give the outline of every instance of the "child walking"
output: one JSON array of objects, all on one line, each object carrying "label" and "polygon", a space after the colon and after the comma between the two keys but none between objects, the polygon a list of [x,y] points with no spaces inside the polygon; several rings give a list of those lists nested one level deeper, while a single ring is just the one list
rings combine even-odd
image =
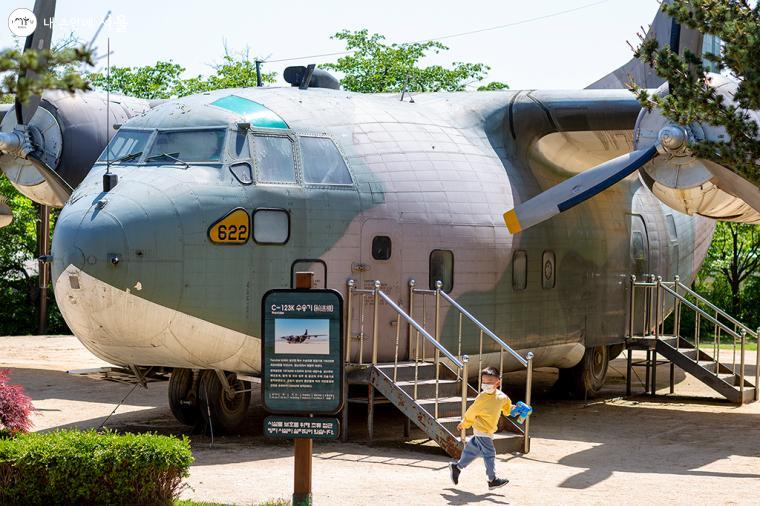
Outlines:
[{"label": "child walking", "polygon": [[493,442],[493,435],[497,429],[499,419],[501,415],[509,416],[512,405],[509,397],[498,389],[501,383],[498,372],[495,368],[487,367],[481,371],[481,391],[471,406],[466,410],[464,418],[457,427],[458,430],[473,428],[473,436],[467,442],[458,462],[450,462],[450,473],[452,481],[456,485],[462,470],[478,457],[482,457],[484,461],[488,480],[488,489],[495,489],[507,485],[510,480],[497,477],[495,471],[495,448]]}]

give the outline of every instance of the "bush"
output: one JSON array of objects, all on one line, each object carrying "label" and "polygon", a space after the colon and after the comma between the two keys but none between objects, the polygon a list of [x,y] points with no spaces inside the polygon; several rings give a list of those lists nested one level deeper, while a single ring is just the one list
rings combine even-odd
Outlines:
[{"label": "bush", "polygon": [[79,505],[122,504],[171,505],[180,492],[182,479],[189,475],[189,467],[193,460],[188,439],[150,434],[118,434],[113,432],[99,433],[92,431],[64,431],[20,434],[12,438],[0,439],[0,504],[75,504]]},{"label": "bush", "polygon": [[31,400],[24,392],[20,385],[12,385],[9,381],[9,370],[0,370],[0,434],[12,435],[19,432],[24,432],[28,431],[32,424],[29,418],[30,412],[34,410]]}]

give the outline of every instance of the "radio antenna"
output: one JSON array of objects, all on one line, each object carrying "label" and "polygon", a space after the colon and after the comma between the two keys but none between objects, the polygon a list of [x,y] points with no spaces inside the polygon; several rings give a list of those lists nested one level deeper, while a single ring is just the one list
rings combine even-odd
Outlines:
[{"label": "radio antenna", "polygon": [[[107,165],[106,174],[110,174],[110,144],[109,140],[110,108],[110,89],[111,85],[110,76],[110,36],[107,39],[107,85],[106,89],[107,93],[107,100],[106,109],[107,113],[106,130],[106,147]],[[109,13],[110,16],[110,10]]]}]

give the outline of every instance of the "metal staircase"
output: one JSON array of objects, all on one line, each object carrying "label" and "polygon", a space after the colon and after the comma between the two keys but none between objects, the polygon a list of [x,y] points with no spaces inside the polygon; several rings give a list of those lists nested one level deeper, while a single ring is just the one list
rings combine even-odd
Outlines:
[{"label": "metal staircase", "polygon": [[[760,345],[757,349],[753,382],[747,380],[746,354],[748,341],[752,339],[757,342],[760,329],[753,331],[693,291],[676,277],[673,282],[664,282],[660,277],[648,276],[648,281],[638,281],[632,275],[631,286],[629,329],[626,344],[628,351],[627,395],[631,394],[631,375],[633,366],[642,366],[646,368],[645,388],[651,395],[655,395],[657,366],[668,362],[670,366],[670,393],[674,393],[674,370],[675,365],[692,375],[730,401],[739,404],[759,400],[760,392],[757,387],[760,382]],[[684,310],[693,312],[695,322],[693,335],[688,337],[681,335],[681,324]],[[646,350],[646,360],[635,362],[632,358],[631,350]],[[721,336],[727,336],[733,345],[721,356]],[[713,332],[706,339],[702,335],[703,329],[708,329]],[[665,362],[657,360],[658,354],[664,358]],[[725,360],[728,353],[732,359]]]},{"label": "metal staircase", "polygon": [[[343,438],[348,439],[348,403],[367,404],[369,441],[374,437],[374,405],[385,402],[391,403],[405,415],[404,435],[408,437],[411,421],[453,458],[458,458],[466,440],[466,431],[457,431],[456,427],[470,403],[474,401],[478,392],[466,379],[477,375],[482,364],[484,335],[498,345],[500,369],[502,376],[505,352],[527,369],[525,401],[529,403],[532,379],[532,352],[523,357],[517,353],[442,290],[440,281],[434,290],[417,289],[413,280],[409,285],[409,312],[405,311],[382,290],[380,281],[375,281],[371,289],[358,288],[353,280],[348,281],[346,340],[347,377],[349,385],[366,385],[367,397],[350,397],[346,399],[343,415]],[[493,439],[498,452],[517,451],[528,452],[530,443],[528,421],[522,427],[508,418],[502,418],[499,431]],[[378,346],[382,337],[378,333],[378,309],[382,303],[396,314],[393,362],[384,363],[378,362]],[[456,355],[441,344],[441,331],[442,301],[459,315]],[[462,354],[463,324],[465,320],[474,325],[479,334],[478,370],[468,369],[469,357]],[[426,297],[434,298],[433,333],[424,328],[427,324]],[[359,332],[354,334],[352,328],[353,302],[360,300]],[[408,332],[408,350],[400,350],[398,344],[403,320]],[[372,332],[369,336],[364,332],[365,316],[364,311],[367,306],[372,308]],[[371,340],[372,351],[370,363],[363,363],[364,342]],[[359,340],[359,361],[351,362],[353,340]],[[415,300],[423,302],[421,322],[414,318]],[[408,356],[400,360],[400,354]]]}]

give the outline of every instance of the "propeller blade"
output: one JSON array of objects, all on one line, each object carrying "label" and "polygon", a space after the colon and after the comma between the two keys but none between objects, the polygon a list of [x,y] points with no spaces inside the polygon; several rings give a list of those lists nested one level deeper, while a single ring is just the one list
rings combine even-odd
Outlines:
[{"label": "propeller blade", "polygon": [[506,226],[511,234],[515,234],[532,226],[542,222],[587,200],[628,176],[651,160],[658,154],[656,145],[645,149],[637,150],[606,162],[570,178],[556,185],[508,211],[503,215]]},{"label": "propeller blade", "polygon": [[[52,21],[55,12],[56,0],[36,0],[33,12],[37,20],[37,26],[32,34],[27,37],[24,50],[25,52],[30,49],[39,50],[37,51],[50,49],[51,45],[52,31]],[[32,117],[36,111],[41,101],[41,96],[35,95],[30,97],[26,103],[22,103],[16,96],[15,105],[16,116],[18,124],[26,124]],[[31,78],[35,76],[35,72],[29,70],[24,74],[19,73],[19,78]]]},{"label": "propeller blade", "polygon": [[41,173],[49,185],[55,196],[59,199],[61,207],[66,203],[73,191],[72,187],[56,172],[34,154],[31,153],[27,155],[26,159],[34,165]]},{"label": "propeller blade", "polygon": [[11,224],[13,220],[13,216],[12,212],[10,208],[7,204],[7,200],[5,196],[0,195],[0,228],[4,227]]}]

